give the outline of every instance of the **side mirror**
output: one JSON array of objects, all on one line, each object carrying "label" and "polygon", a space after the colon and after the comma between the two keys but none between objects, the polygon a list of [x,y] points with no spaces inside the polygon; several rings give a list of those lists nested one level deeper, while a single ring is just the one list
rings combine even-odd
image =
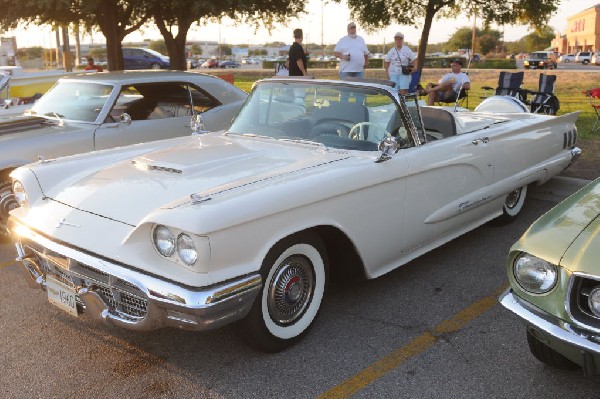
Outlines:
[{"label": "side mirror", "polygon": [[399,150],[400,146],[399,144],[393,136],[389,136],[384,138],[379,144],[378,149],[382,152],[379,158],[375,160],[375,163],[380,163],[391,159],[393,155]]},{"label": "side mirror", "polygon": [[132,120],[131,116],[127,113],[123,113],[120,117],[119,125],[125,126],[129,126],[131,124]]}]

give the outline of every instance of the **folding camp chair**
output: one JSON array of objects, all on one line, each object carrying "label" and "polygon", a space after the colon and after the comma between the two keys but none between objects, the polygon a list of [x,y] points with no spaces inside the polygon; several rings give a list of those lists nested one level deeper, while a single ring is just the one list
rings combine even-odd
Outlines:
[{"label": "folding camp chair", "polygon": [[408,94],[418,93],[420,88],[421,90],[422,88],[420,84],[421,72],[422,71],[415,71],[411,76],[411,82],[409,83]]},{"label": "folding camp chair", "polygon": [[[524,102],[526,96],[521,87],[524,77],[524,71],[514,73],[502,71],[500,74],[498,82],[498,86],[495,90],[495,95],[505,95],[514,97]],[[481,88],[487,91],[493,90],[493,87],[485,86]],[[488,97],[486,96],[481,98]]]},{"label": "folding camp chair", "polygon": [[589,99],[591,105],[596,115],[596,119],[592,128],[591,132],[593,133],[598,130],[600,130],[600,87],[592,89],[583,92]]},{"label": "folding camp chair", "polygon": [[458,94],[456,92],[444,100],[436,100],[436,104],[441,106],[451,104],[453,104],[457,106],[464,107],[468,108],[468,89],[461,88]]},{"label": "folding camp chair", "polygon": [[556,115],[560,107],[558,99],[554,94],[554,88],[556,80],[556,75],[547,75],[541,72],[539,79],[538,91],[526,91],[527,94],[531,94],[534,98],[530,101],[526,102],[530,107],[531,113],[543,113],[549,115]]}]

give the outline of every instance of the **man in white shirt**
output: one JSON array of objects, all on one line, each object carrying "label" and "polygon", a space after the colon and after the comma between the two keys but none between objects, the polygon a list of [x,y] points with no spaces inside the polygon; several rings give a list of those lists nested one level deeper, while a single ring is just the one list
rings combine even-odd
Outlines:
[{"label": "man in white shirt", "polygon": [[460,59],[456,59],[451,62],[451,72],[443,76],[437,85],[430,83],[427,86],[425,90],[428,94],[428,105],[434,105],[436,101],[446,102],[447,103],[456,101],[457,98],[461,89],[468,90],[470,89],[470,80],[467,74],[460,71],[464,63]]},{"label": "man in white shirt", "polygon": [[368,57],[369,51],[363,38],[356,34],[356,25],[354,22],[350,22],[347,26],[348,35],[341,38],[336,45],[334,49],[334,55],[340,59],[340,66],[339,70],[340,78],[351,77],[364,77],[364,68],[368,61]]}]

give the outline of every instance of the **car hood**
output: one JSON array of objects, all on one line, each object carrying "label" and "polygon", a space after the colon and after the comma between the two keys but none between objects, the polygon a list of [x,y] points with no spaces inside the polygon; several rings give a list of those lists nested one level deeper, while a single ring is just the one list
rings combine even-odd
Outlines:
[{"label": "car hood", "polygon": [[[600,179],[595,180],[549,211],[533,223],[515,246],[519,250],[526,251],[555,264],[559,264],[572,271],[585,271],[592,265],[596,270],[595,274],[599,273],[600,265],[597,261],[600,257],[600,239],[598,238],[600,205]],[[595,259],[595,264],[589,261]]]},{"label": "car hood", "polygon": [[[124,160],[120,160],[106,167],[90,166],[89,170],[73,172],[59,183],[51,187],[44,187],[43,167],[35,171],[43,191],[46,196],[69,206],[91,213],[136,226],[150,213],[156,210],[175,208],[192,202],[191,194],[197,200],[205,200],[234,195],[245,190],[258,189],[281,179],[292,179],[302,173],[349,157],[346,151],[329,151],[321,146],[277,141],[270,139],[235,137],[219,134],[210,134],[179,139],[176,145],[152,151]],[[46,173],[61,173],[48,169]]]}]

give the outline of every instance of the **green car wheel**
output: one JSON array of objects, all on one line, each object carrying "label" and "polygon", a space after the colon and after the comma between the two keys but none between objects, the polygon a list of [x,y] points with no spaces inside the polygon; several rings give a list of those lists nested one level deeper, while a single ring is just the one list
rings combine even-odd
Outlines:
[{"label": "green car wheel", "polygon": [[579,366],[567,358],[540,341],[529,331],[527,331],[527,341],[531,352],[539,361],[555,368],[566,370],[574,370],[579,368]]}]

